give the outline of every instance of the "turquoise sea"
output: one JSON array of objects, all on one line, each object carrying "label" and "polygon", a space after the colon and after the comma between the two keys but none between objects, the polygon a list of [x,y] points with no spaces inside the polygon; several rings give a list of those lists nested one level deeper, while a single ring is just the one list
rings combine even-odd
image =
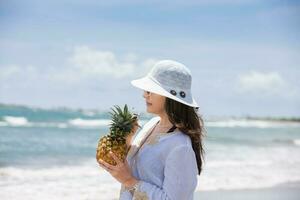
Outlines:
[{"label": "turquoise sea", "polygon": [[[96,146],[99,138],[108,133],[109,116],[107,111],[85,110],[74,110],[65,108],[49,109],[40,109],[22,106],[0,105],[0,199],[101,199],[105,200],[118,199],[120,184],[106,172],[97,165],[95,158]],[[280,184],[300,181],[300,122],[278,121],[238,118],[204,118],[207,133],[204,142],[206,154],[206,159],[203,172],[198,178],[197,191],[210,191],[240,189],[265,188],[272,187]],[[151,115],[142,114],[140,121],[141,126],[149,119]]]}]

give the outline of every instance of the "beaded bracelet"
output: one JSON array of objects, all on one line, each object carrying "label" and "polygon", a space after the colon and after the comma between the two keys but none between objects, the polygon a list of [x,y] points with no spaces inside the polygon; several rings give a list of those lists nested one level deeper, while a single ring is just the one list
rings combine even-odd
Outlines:
[{"label": "beaded bracelet", "polygon": [[138,182],[134,184],[134,185],[129,188],[126,189],[130,192],[133,192],[138,189],[139,184],[139,180]]}]

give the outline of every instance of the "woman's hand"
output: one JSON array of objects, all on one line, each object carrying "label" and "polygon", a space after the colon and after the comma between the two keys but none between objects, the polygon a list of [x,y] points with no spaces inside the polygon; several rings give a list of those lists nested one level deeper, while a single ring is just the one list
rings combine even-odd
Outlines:
[{"label": "woman's hand", "polygon": [[137,182],[137,179],[134,178],[131,172],[131,170],[126,159],[125,160],[123,163],[113,152],[110,152],[110,156],[116,161],[117,165],[115,166],[109,164],[102,160],[99,160],[99,165],[111,174],[114,178],[127,187],[131,187],[133,185]]}]

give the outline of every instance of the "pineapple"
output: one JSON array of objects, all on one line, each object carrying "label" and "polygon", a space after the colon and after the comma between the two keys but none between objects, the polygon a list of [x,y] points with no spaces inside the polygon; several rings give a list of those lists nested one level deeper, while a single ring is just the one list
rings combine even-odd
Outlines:
[{"label": "pineapple", "polygon": [[131,138],[136,131],[139,126],[138,121],[138,115],[134,113],[129,112],[127,105],[125,104],[123,111],[119,106],[114,106],[115,108],[111,108],[112,112],[108,112],[111,116],[112,121],[110,124],[110,131],[108,135],[106,135],[99,139],[97,148],[96,157],[97,161],[102,160],[112,165],[116,165],[116,161],[109,155],[109,151],[112,151],[120,160],[124,161],[128,152]]}]

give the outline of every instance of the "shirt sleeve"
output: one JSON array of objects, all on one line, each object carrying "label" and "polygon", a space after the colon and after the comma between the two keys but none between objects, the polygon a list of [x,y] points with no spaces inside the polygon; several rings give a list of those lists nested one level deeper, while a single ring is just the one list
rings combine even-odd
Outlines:
[{"label": "shirt sleeve", "polygon": [[119,199],[117,200],[132,200],[133,197],[131,192],[127,190],[123,184],[121,184],[121,190],[120,188]]},{"label": "shirt sleeve", "polygon": [[139,199],[148,200],[175,200],[192,199],[195,189],[197,185],[197,171],[198,173],[196,158],[193,149],[189,146],[185,145],[181,145],[172,150],[167,156],[164,171],[164,179],[162,188],[143,180],[140,180],[137,190],[133,193],[133,200],[141,200]]},{"label": "shirt sleeve", "polygon": [[119,200],[132,200],[132,198],[133,198],[131,193],[128,191],[122,191],[124,192],[120,193]]}]

